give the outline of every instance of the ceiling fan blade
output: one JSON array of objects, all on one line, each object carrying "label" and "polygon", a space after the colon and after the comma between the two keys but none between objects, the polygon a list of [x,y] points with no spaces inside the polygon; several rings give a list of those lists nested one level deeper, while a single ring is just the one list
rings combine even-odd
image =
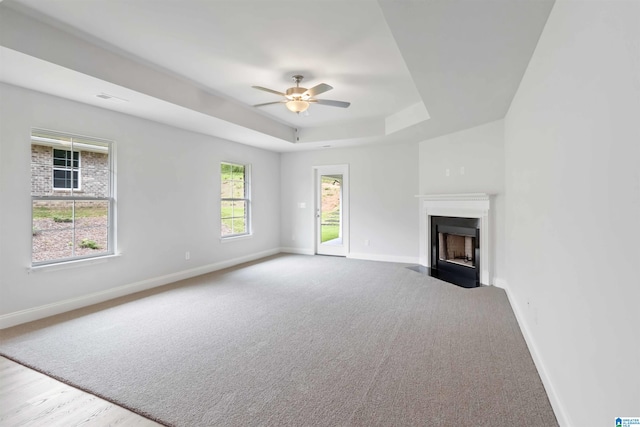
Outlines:
[{"label": "ceiling fan blade", "polygon": [[347,108],[350,106],[350,102],[339,101],[335,100],[318,99],[316,100],[309,100],[309,102],[317,103],[319,104],[326,105],[343,108]]},{"label": "ceiling fan blade", "polygon": [[285,97],[284,96],[286,95],[282,92],[281,92],[263,87],[259,86],[252,86],[252,88],[253,88],[271,93]]},{"label": "ceiling fan blade", "polygon": [[313,97],[317,95],[328,91],[334,88],[328,84],[322,83],[311,88],[306,90],[302,95],[304,97],[306,96]]},{"label": "ceiling fan blade", "polygon": [[263,103],[255,105],[252,106],[254,107],[261,107],[263,106],[276,104],[285,103],[286,101],[287,100],[283,100],[281,101],[277,101],[273,102]]}]

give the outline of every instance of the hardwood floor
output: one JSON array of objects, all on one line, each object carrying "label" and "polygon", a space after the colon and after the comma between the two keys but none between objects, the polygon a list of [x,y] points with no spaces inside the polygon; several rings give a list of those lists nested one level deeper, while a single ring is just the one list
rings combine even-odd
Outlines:
[{"label": "hardwood floor", "polygon": [[60,382],[0,356],[0,426],[62,426],[66,427],[77,426],[161,426],[159,424],[114,404]]}]

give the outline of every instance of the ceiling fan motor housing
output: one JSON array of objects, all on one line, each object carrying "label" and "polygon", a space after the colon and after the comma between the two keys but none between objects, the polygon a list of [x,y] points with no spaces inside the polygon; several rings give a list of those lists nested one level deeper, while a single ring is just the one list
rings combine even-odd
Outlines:
[{"label": "ceiling fan motor housing", "polygon": [[303,98],[303,94],[308,90],[306,88],[302,87],[291,87],[286,90],[286,97],[290,99],[306,99],[310,97],[308,95],[304,97]]}]

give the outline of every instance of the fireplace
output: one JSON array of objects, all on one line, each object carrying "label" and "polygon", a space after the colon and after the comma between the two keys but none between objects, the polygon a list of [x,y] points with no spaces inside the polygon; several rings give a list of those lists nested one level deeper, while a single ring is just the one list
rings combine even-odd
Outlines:
[{"label": "fireplace", "polygon": [[438,274],[442,280],[446,280],[456,274],[466,277],[464,286],[493,285],[491,270],[491,251],[490,211],[492,196],[485,193],[466,193],[464,194],[451,194],[419,195],[420,205],[420,265],[427,267],[429,272]]},{"label": "fireplace", "polygon": [[431,275],[457,285],[468,288],[479,286],[480,237],[479,220],[474,218],[431,216],[430,220],[431,234]]}]

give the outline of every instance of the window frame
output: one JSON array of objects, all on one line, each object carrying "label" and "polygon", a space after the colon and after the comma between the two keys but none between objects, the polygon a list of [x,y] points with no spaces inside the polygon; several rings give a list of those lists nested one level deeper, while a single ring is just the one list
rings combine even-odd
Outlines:
[{"label": "window frame", "polygon": [[[51,195],[33,195],[33,183],[30,187],[31,191],[31,220],[33,225],[34,201],[62,201],[79,202],[107,201],[107,247],[102,251],[96,254],[81,255],[37,261],[33,258],[34,240],[33,228],[31,235],[31,267],[45,267],[83,260],[88,260],[111,257],[116,254],[115,212],[115,175],[114,171],[115,157],[115,141],[70,133],[37,128],[32,128],[30,136],[30,147],[34,145],[50,145],[52,149]],[[105,197],[89,196],[80,189],[82,149],[74,150],[74,143],[80,146],[88,145],[107,147],[108,193]],[[73,168],[73,154],[72,156],[71,169],[63,169],[78,171],[78,189],[72,188],[54,188],[53,171],[53,148],[78,153],[78,169]],[[63,148],[55,148],[55,144],[70,144],[70,151]],[[72,229],[73,239],[75,243],[76,224],[74,219]],[[72,210],[75,219],[75,206]],[[29,176],[33,179],[33,170]],[[74,142],[74,139],[79,140],[83,142]],[[75,245],[73,245],[72,254],[75,250]],[[35,136],[38,134],[47,136]]]},{"label": "window frame", "polygon": [[[250,236],[252,235],[251,216],[252,209],[251,206],[251,165],[247,164],[227,161],[221,161],[219,170],[220,184],[220,191],[221,191],[219,208],[220,218],[220,236],[221,240],[235,239]],[[224,197],[222,195],[222,169],[223,165],[236,166],[244,167],[244,198]],[[240,201],[245,203],[245,211],[244,215],[245,223],[245,231],[241,233],[222,234],[222,230],[223,220],[228,219],[241,218],[236,216],[226,217],[222,217],[222,207],[224,202],[237,202]]]},{"label": "window frame", "polygon": [[[82,191],[81,181],[82,181],[81,167],[81,163],[82,159],[81,151],[71,150],[67,150],[60,148],[51,147],[52,149],[52,187],[53,191]],[[55,172],[56,170],[60,171],[71,172],[71,187],[56,187],[55,182],[56,184]],[[55,150],[61,151],[65,151],[67,153],[72,153],[71,158],[71,166],[69,167],[55,166]],[[73,153],[78,153],[78,166],[74,168],[73,164],[75,160],[73,157]],[[74,180],[73,173],[77,173],[77,187],[73,187]]]}]

